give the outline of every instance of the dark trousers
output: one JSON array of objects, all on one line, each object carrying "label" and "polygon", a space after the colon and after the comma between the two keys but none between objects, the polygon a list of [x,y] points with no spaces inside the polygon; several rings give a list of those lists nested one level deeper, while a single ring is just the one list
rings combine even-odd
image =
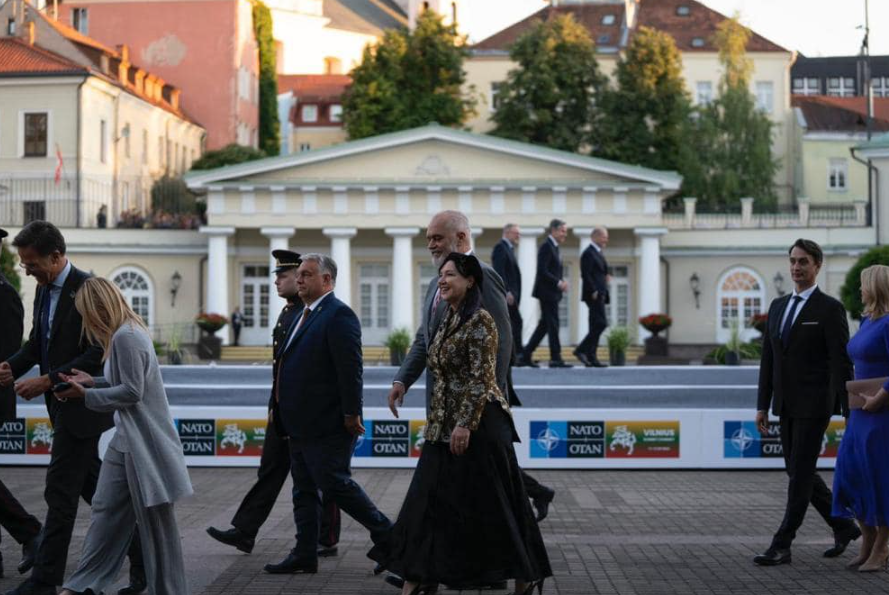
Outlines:
[{"label": "dark trousers", "polygon": [[[291,466],[289,441],[279,436],[274,423],[268,423],[265,436],[257,480],[244,497],[231,523],[235,527],[251,537],[256,537],[262,524],[266,521],[277,498],[291,470]],[[338,543],[340,532],[340,516],[338,506],[325,495],[321,520],[320,544],[328,548]],[[294,508],[296,507],[296,494],[294,490],[293,496]]]},{"label": "dark trousers", "polygon": [[[90,505],[96,490],[101,462],[98,455],[99,436],[78,439],[63,428],[54,430],[51,455],[46,477],[45,498],[48,508],[41,541],[36,554],[32,577],[35,581],[51,585],[59,585],[63,582],[69,547],[78,509],[78,501],[81,497]],[[139,537],[135,535],[131,542],[128,554],[132,568],[143,568]]]},{"label": "dark trousers", "polygon": [[524,470],[520,469],[524,487],[528,497],[533,500],[540,498],[545,498],[548,494],[548,489],[546,488]]},{"label": "dark trousers", "polygon": [[541,317],[524,351],[525,361],[530,361],[534,351],[542,340],[544,336],[548,337],[551,361],[562,361],[559,333],[558,301],[540,300]]},{"label": "dark trousers", "polygon": [[831,527],[835,534],[850,530],[853,524],[852,520],[831,517],[832,497],[830,490],[816,471],[817,462],[822,446],[823,435],[829,423],[829,418],[804,419],[782,416],[780,420],[781,439],[787,474],[789,478],[787,500],[784,518],[772,541],[772,548],[789,549],[804,518],[810,502]]},{"label": "dark trousers", "polygon": [[588,333],[577,347],[577,351],[587,355],[593,360],[597,360],[596,353],[601,335],[608,326],[606,311],[606,305],[600,295],[600,299],[596,299],[591,303],[587,303],[588,309]]},{"label": "dark trousers", "polygon": [[384,544],[388,539],[392,523],[374,504],[360,486],[352,479],[350,465],[355,439],[344,432],[336,435],[298,441],[291,439],[290,449],[294,487],[294,515],[297,532],[297,543],[293,552],[300,560],[313,560],[317,558],[316,546],[319,540],[321,505],[320,490],[333,500],[339,508],[369,530],[374,544]]},{"label": "dark trousers", "polygon": [[241,329],[241,325],[234,325],[232,326],[234,338],[233,344],[234,342],[234,346],[238,346],[239,344],[239,340]]},{"label": "dark trousers", "polygon": [[522,352],[522,342],[523,320],[520,313],[518,305],[516,304],[508,306],[508,310],[513,339],[513,344],[514,352],[519,356]]},{"label": "dark trousers", "polygon": [[0,479],[0,525],[20,544],[25,544],[35,538],[40,531],[41,525],[37,518],[27,512]]}]

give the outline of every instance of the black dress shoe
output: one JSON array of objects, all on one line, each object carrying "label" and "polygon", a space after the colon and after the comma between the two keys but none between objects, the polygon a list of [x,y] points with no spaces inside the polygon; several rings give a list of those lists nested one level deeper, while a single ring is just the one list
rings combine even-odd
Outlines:
[{"label": "black dress shoe", "polygon": [[22,582],[19,586],[12,590],[7,592],[5,595],[58,595],[55,586],[37,582],[30,579],[30,578]]},{"label": "black dress shoe", "polygon": [[299,559],[292,551],[282,562],[275,564],[266,564],[264,567],[265,572],[272,574],[316,574],[318,568],[317,559],[308,560],[304,559]]},{"label": "black dress shoe", "polygon": [[605,368],[609,367],[607,366],[609,365],[603,363],[597,359],[592,359],[588,365],[588,367]]},{"label": "black dress shoe", "polygon": [[384,581],[388,584],[399,589],[403,589],[405,582],[403,578],[397,575],[393,574],[389,574],[385,577]]},{"label": "black dress shoe", "polygon": [[42,527],[36,536],[22,545],[22,558],[17,567],[17,571],[21,574],[26,573],[33,567],[37,551],[42,535]]},{"label": "black dress shoe", "polygon": [[239,529],[233,528],[223,531],[210,526],[206,531],[211,537],[224,544],[232,546],[241,551],[249,554],[253,550],[255,543],[255,539],[251,537]]},{"label": "black dress shoe", "polygon": [[549,365],[550,368],[573,368],[573,365],[567,363],[561,360],[557,360],[559,361],[551,361]]},{"label": "black dress shoe", "polygon": [[577,350],[574,350],[573,353],[578,360],[586,367],[590,367],[593,365],[590,357],[586,354]]},{"label": "black dress shoe", "polygon": [[117,591],[117,595],[138,595],[145,592],[147,588],[147,581],[144,568],[137,568],[131,567],[129,575],[129,584]]},{"label": "black dress shoe", "polygon": [[854,526],[847,531],[840,534],[835,534],[834,541],[834,546],[824,551],[823,557],[830,558],[838,557],[845,552],[850,542],[858,539],[861,535],[861,530],[856,526]]},{"label": "black dress shoe", "polygon": [[337,556],[338,550],[337,545],[326,546],[319,544],[317,551],[318,557],[333,557]]},{"label": "black dress shoe", "polygon": [[765,553],[755,556],[753,561],[756,565],[765,566],[773,566],[791,563],[791,551],[788,549],[779,549],[770,547]]},{"label": "black dress shoe", "polygon": [[547,517],[550,505],[554,499],[555,491],[545,486],[541,486],[542,490],[545,490],[543,494],[531,500],[537,513],[536,519],[538,523],[545,519]]}]

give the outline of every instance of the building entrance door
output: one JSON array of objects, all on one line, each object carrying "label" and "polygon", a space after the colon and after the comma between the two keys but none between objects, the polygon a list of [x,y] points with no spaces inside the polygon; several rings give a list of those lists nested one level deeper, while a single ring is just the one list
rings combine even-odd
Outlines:
[{"label": "building entrance door", "polygon": [[271,345],[271,327],[269,315],[270,270],[268,265],[244,265],[242,269],[240,306],[244,321],[240,337],[240,345]]},{"label": "building entrance door", "polygon": [[361,264],[359,268],[359,316],[362,329],[362,342],[367,345],[382,345],[390,330],[390,266],[386,264]]}]

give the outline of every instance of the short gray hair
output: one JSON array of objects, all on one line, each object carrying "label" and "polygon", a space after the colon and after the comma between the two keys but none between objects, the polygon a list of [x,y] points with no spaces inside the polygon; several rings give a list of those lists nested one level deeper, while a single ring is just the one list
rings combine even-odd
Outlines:
[{"label": "short gray hair", "polygon": [[518,225],[514,223],[508,223],[503,226],[503,232],[504,234],[508,232],[512,229],[518,227]]},{"label": "short gray hair", "polygon": [[337,276],[337,266],[334,260],[329,255],[318,253],[309,253],[301,256],[301,260],[303,263],[308,261],[315,262],[318,266],[319,271],[322,275],[328,273],[331,277],[331,281],[335,284]]},{"label": "short gray hair", "polygon": [[456,210],[446,210],[438,213],[434,216],[434,219],[439,218],[446,219],[448,229],[455,233],[462,232],[468,235],[472,234],[468,218],[464,213]]},{"label": "short gray hair", "polygon": [[606,227],[602,226],[598,226],[594,228],[593,229],[591,233],[591,237],[604,235],[608,231]]}]

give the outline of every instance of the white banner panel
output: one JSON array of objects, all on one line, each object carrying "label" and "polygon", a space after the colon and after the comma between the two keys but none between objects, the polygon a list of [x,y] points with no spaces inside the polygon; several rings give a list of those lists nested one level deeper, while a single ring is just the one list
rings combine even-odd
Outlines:
[{"label": "white banner panel", "polygon": [[[521,442],[515,445],[520,466],[532,469],[784,468],[777,421],[772,421],[769,434],[761,437],[755,426],[752,412],[745,409],[547,409],[515,408],[512,413]],[[268,416],[265,407],[171,407],[189,466],[258,467]],[[421,408],[403,408],[396,420],[387,408],[365,408],[366,434],[357,442],[352,466],[368,468],[412,468],[419,457],[426,411]],[[20,419],[0,424],[0,465],[47,465],[52,442],[52,433],[45,407],[38,405],[19,406]],[[819,467],[832,469],[845,426],[843,418],[834,418],[825,435]],[[105,432],[99,445],[102,454],[114,432]]]}]

